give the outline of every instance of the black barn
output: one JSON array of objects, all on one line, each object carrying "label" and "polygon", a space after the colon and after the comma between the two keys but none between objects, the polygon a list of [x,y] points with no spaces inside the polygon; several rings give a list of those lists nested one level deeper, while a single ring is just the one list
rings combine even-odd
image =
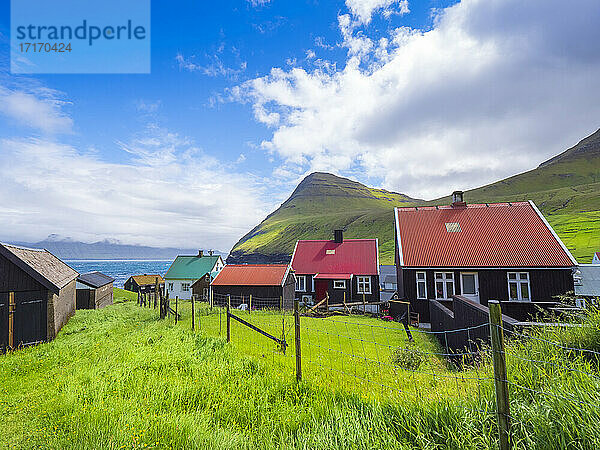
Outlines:
[{"label": "black barn", "polygon": [[24,248],[0,243],[0,349],[15,348],[54,339],[58,332],[76,311],[76,280],[78,273],[73,269],[46,250]]},{"label": "black barn", "polygon": [[77,279],[77,309],[100,309],[113,303],[113,287],[114,279],[106,275],[96,271],[80,275]]}]

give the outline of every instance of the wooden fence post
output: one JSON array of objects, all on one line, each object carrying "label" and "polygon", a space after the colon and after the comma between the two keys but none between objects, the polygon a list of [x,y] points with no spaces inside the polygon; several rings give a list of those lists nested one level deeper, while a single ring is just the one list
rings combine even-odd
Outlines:
[{"label": "wooden fence post", "polygon": [[178,296],[176,296],[175,303],[175,324],[179,323],[178,322]]},{"label": "wooden fence post", "polygon": [[283,310],[283,298],[284,297],[280,296],[280,302],[279,307],[280,305],[280,310]]},{"label": "wooden fence post", "polygon": [[227,300],[227,304],[228,312],[231,307],[231,297],[229,294]]},{"label": "wooden fence post", "polygon": [[364,293],[363,295],[363,314],[367,313],[366,312],[366,297]]},{"label": "wooden fence post", "polygon": [[252,308],[252,294],[250,294],[249,297],[249,313],[251,312]]},{"label": "wooden fence post", "polygon": [[191,313],[192,327],[192,331],[195,331],[195,295],[192,294],[191,305]]},{"label": "wooden fence post", "polygon": [[141,306],[141,295],[138,287],[137,298],[138,307],[139,306]]},{"label": "wooden fence post", "polygon": [[227,341],[229,344],[230,340],[230,306],[229,299],[228,297],[227,312]]},{"label": "wooden fence post", "polygon": [[326,293],[326,313],[330,312],[329,311],[329,295],[327,291]]},{"label": "wooden fence post", "polygon": [[294,303],[295,331],[295,347],[296,369],[296,375],[297,381],[301,381],[302,379],[301,349],[300,325],[299,304],[299,300],[295,298]]},{"label": "wooden fence post", "polygon": [[502,317],[500,303],[497,301],[488,301],[489,312],[490,334],[491,338],[495,386],[497,417],[499,432],[499,446],[500,450],[508,450],[510,447],[510,420],[509,397],[506,362],[502,324]]},{"label": "wooden fence post", "polygon": [[212,289],[209,288],[209,297],[210,307],[212,310],[214,302],[213,297],[213,293]]}]

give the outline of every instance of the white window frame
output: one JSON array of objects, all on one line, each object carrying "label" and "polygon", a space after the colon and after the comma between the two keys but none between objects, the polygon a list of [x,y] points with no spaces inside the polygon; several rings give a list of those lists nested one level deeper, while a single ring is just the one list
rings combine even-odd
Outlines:
[{"label": "white window frame", "polygon": [[[371,294],[372,292],[371,281],[371,277],[369,276],[357,276],[357,293],[360,294]],[[368,290],[365,288],[368,287]]]},{"label": "white window frame", "polygon": [[[296,275],[296,283],[295,290],[298,292],[306,292],[306,276],[304,275]],[[299,288],[300,280],[302,280],[302,289]]]},{"label": "white window frame", "polygon": [[[440,271],[441,272],[434,272],[434,286],[436,299],[446,300],[450,299],[454,294],[455,296],[456,288],[454,276],[454,272]],[[443,287],[442,291],[443,296],[439,296],[437,286],[438,281],[442,281]],[[447,288],[448,281],[452,281],[452,285],[453,291],[451,295],[448,295]],[[438,274],[441,274],[442,278],[438,278]]]},{"label": "white window frame", "polygon": [[[526,301],[531,302],[531,286],[529,272],[507,272],[507,277],[508,297],[509,301]],[[517,298],[511,298],[511,284],[516,284],[517,290]],[[522,290],[522,284],[526,284],[528,291],[528,298],[524,298]],[[509,275],[515,275],[515,279],[511,279]],[[521,278],[521,275],[525,275],[527,278]]]},{"label": "white window frame", "polygon": [[346,289],[346,280],[333,280],[333,288],[336,289]]},{"label": "white window frame", "polygon": [[169,288],[168,288],[171,293],[174,289],[174,284],[173,282],[169,282]]},{"label": "white window frame", "polygon": [[[428,298],[427,291],[427,275],[425,271],[417,271],[415,277],[416,275],[416,298],[419,299],[426,299]],[[425,296],[423,297],[419,297],[419,284],[423,282],[424,286]],[[419,274],[423,274],[423,278],[419,279]]]},{"label": "white window frame", "polygon": [[191,289],[191,283],[187,282],[182,282],[181,285],[181,291],[184,292],[189,292]]}]

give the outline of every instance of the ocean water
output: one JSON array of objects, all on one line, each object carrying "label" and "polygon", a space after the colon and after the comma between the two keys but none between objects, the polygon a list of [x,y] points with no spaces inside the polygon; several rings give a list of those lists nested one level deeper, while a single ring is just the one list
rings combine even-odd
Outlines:
[{"label": "ocean water", "polygon": [[110,276],[115,279],[114,287],[122,287],[127,279],[132,275],[149,274],[157,274],[164,276],[173,261],[171,260],[64,260],[67,264],[80,273],[98,271]]}]

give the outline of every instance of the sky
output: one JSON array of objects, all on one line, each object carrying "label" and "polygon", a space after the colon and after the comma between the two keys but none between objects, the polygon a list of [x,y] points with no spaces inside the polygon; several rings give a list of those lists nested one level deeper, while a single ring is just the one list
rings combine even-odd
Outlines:
[{"label": "sky", "polygon": [[109,238],[133,244],[228,249],[288,197],[298,182],[312,171],[326,171],[417,198],[431,199],[459,190],[477,187],[533,168],[598,129],[600,113],[600,1],[510,0],[233,0],[217,2],[182,0],[152,0],[151,74],[11,75],[8,1],[0,5],[0,241],[37,241],[53,233],[88,242]]}]

